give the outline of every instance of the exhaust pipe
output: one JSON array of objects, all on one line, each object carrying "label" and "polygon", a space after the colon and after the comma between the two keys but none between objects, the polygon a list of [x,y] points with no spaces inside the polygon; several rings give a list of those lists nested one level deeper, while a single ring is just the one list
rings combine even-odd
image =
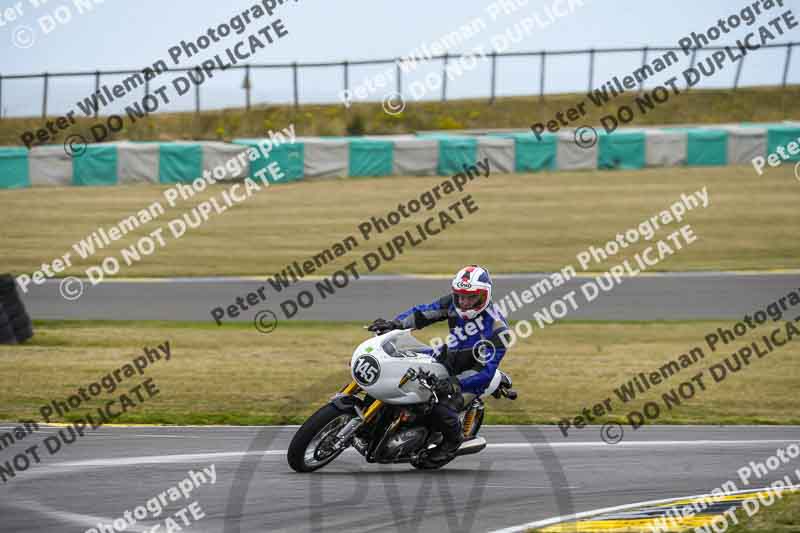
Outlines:
[{"label": "exhaust pipe", "polygon": [[486,448],[487,442],[483,437],[477,437],[463,442],[458,449],[454,455],[459,456],[474,454],[479,452]]}]

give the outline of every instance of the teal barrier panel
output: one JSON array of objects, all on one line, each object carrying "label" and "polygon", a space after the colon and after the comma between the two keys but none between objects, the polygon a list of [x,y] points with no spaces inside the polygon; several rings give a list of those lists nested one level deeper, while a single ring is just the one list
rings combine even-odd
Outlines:
[{"label": "teal barrier panel", "polygon": [[727,159],[728,133],[723,130],[688,130],[687,163],[690,166],[721,166],[727,164]]},{"label": "teal barrier panel", "polygon": [[99,145],[87,145],[86,150],[83,154],[73,157],[73,185],[82,186],[105,186],[118,184],[118,175],[117,166],[118,158],[117,147],[112,145],[107,146]]},{"label": "teal barrier panel", "polygon": [[[777,149],[783,146],[783,152],[788,155],[788,160],[795,161],[800,161],[800,151],[794,155],[790,153],[788,147],[789,143],[793,142],[800,145],[800,127],[785,125],[768,127],[767,134],[767,154],[778,154]],[[777,156],[783,161],[782,157],[779,155]]]},{"label": "teal barrier panel", "polygon": [[620,132],[609,134],[601,132],[599,136],[598,157],[598,168],[605,169],[639,169],[646,167],[646,135],[642,132]]},{"label": "teal barrier panel", "polygon": [[[304,145],[300,142],[280,144],[271,148],[268,159],[261,156],[255,161],[250,161],[250,178],[257,179],[255,174],[266,168],[270,163],[275,162],[279,165],[281,171],[285,176],[277,181],[273,179],[271,173],[268,171],[264,174],[270,183],[282,183],[302,180],[304,177]],[[242,145],[257,149],[260,143],[259,139],[235,139],[232,143]]]},{"label": "teal barrier panel", "polygon": [[455,137],[439,137],[439,154],[438,173],[443,176],[452,175],[457,173],[464,172],[464,166],[476,165],[477,157],[477,138]]},{"label": "teal barrier panel", "polygon": [[29,151],[25,148],[11,147],[0,147],[0,189],[9,189],[30,187],[28,156]]},{"label": "teal barrier panel", "polygon": [[557,136],[550,134],[543,134],[541,140],[537,139],[533,134],[511,134],[515,142],[515,172],[535,172],[549,170],[556,170],[557,154]]},{"label": "teal barrier panel", "polygon": [[393,169],[394,142],[390,141],[385,141],[365,139],[349,141],[349,176],[391,176]]},{"label": "teal barrier panel", "polygon": [[203,170],[202,165],[203,158],[201,145],[191,144],[177,144],[165,143],[160,145],[159,155],[160,183],[164,184],[185,183],[189,183],[198,178],[202,177]]}]

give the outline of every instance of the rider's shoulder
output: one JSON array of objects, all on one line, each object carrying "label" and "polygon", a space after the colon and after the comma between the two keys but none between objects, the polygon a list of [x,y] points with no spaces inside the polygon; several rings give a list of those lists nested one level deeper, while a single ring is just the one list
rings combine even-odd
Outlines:
[{"label": "rider's shoulder", "polygon": [[507,320],[502,312],[492,303],[482,312],[482,314],[491,326],[490,330],[494,332],[495,331],[509,328]]},{"label": "rider's shoulder", "polygon": [[449,309],[453,303],[454,298],[452,292],[443,296],[437,300],[439,306],[443,309]]}]

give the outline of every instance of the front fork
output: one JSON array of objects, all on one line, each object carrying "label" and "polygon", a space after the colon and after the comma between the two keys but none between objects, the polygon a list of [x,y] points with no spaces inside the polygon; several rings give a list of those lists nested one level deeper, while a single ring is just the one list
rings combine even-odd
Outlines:
[{"label": "front fork", "polygon": [[[371,420],[383,405],[382,401],[375,399],[369,406],[366,411],[362,411],[358,404],[353,406],[358,416],[349,421],[335,436],[333,446],[337,450],[344,448],[349,445],[352,437],[361,426]],[[353,396],[359,393],[361,389],[354,380],[330,399],[333,400],[343,396]]]}]

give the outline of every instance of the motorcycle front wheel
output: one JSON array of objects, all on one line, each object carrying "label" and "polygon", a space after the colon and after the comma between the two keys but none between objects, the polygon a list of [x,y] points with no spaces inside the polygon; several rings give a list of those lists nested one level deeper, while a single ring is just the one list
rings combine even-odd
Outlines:
[{"label": "motorcycle front wheel", "polygon": [[297,472],[307,473],[315,471],[331,462],[342,453],[343,449],[337,450],[332,449],[333,437],[351,420],[358,415],[352,410],[341,410],[332,404],[328,404],[317,411],[298,429],[289,446],[287,456],[290,467]]}]

